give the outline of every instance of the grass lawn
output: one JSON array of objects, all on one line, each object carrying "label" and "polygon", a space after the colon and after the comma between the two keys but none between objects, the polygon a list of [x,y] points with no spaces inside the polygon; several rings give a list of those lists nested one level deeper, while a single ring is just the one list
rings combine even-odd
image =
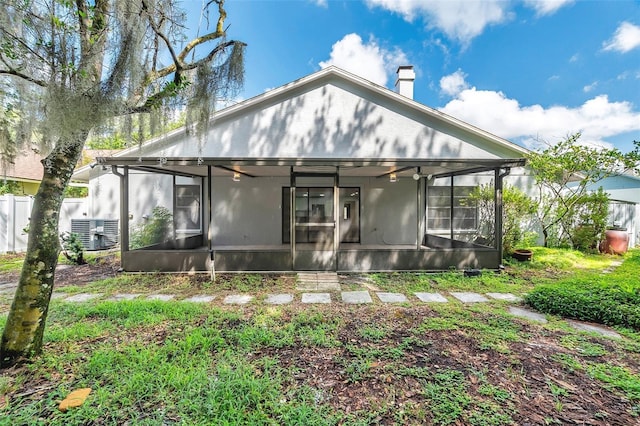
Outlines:
[{"label": "grass lawn", "polygon": [[[124,425],[225,425],[315,425],[426,424],[445,425],[576,424],[628,425],[640,423],[640,332],[619,327],[620,340],[577,332],[559,317],[549,316],[547,324],[532,323],[509,315],[504,302],[464,305],[452,301],[446,304],[354,305],[341,304],[268,306],[259,303],[238,307],[144,300],[74,304],[52,301],[43,355],[30,364],[0,372],[0,425]],[[512,263],[502,275],[486,272],[479,278],[462,278],[459,273],[425,274],[375,274],[351,277],[344,290],[362,288],[401,292],[428,291],[530,292],[533,288],[579,275],[585,279],[599,276],[616,258],[605,256],[588,256],[562,250],[536,249],[533,263]],[[112,292],[150,289],[155,292],[171,289],[172,281],[179,294],[189,294],[193,285],[200,291],[261,293],[294,290],[290,277],[242,275],[222,276],[215,285],[204,278],[167,275],[120,275],[115,278],[68,288]],[[72,389],[91,387],[92,391],[85,405],[62,414],[56,406]],[[624,263],[619,274],[627,277]],[[6,318],[0,315],[0,330]]]}]

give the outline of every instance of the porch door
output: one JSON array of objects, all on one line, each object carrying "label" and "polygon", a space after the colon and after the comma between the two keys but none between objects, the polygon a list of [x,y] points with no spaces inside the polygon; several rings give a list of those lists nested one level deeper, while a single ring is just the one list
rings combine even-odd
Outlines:
[{"label": "porch door", "polygon": [[292,197],[291,222],[293,231],[291,240],[293,260],[293,266],[295,270],[313,271],[335,271],[337,267],[337,225],[336,218],[337,176],[322,174],[293,174],[292,179]]}]

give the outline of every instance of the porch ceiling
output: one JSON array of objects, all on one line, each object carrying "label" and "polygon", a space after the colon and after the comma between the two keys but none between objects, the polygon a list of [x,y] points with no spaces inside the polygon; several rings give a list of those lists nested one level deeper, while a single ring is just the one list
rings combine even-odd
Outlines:
[{"label": "porch ceiling", "polygon": [[297,173],[333,173],[338,172],[340,176],[375,177],[385,176],[392,172],[400,176],[410,176],[419,171],[422,176],[430,175],[434,177],[479,172],[502,168],[507,168],[524,166],[526,162],[525,158],[505,159],[439,159],[435,160],[421,159],[358,159],[312,158],[305,159],[293,158],[210,158],[158,157],[97,157],[98,164],[108,166],[128,166],[150,171],[203,176],[207,176],[207,166],[213,166],[212,172],[213,176],[227,176],[234,171],[257,177],[277,177],[289,176],[292,170]]}]

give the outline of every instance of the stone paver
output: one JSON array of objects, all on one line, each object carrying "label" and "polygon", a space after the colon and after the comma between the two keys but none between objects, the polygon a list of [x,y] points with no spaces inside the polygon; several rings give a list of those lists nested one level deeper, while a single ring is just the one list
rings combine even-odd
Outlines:
[{"label": "stone paver", "polygon": [[226,304],[230,304],[243,305],[247,304],[253,300],[255,296],[243,294],[236,294],[234,295],[229,295],[224,298],[223,303]]},{"label": "stone paver", "polygon": [[342,301],[348,304],[363,304],[372,303],[372,299],[368,291],[346,291],[341,293]]},{"label": "stone paver", "polygon": [[64,300],[67,302],[86,302],[100,297],[103,295],[100,293],[81,293],[68,297]]},{"label": "stone paver", "polygon": [[302,293],[301,302],[307,304],[324,304],[331,303],[331,297],[330,293]]},{"label": "stone paver", "polygon": [[207,295],[195,295],[188,298],[183,299],[182,301],[186,302],[201,303],[208,303],[212,302],[215,298],[215,296]]},{"label": "stone paver", "polygon": [[621,335],[614,331],[605,327],[582,322],[574,321],[567,321],[574,329],[581,331],[596,333],[606,337],[613,338],[621,338]]},{"label": "stone paver", "polygon": [[0,284],[0,293],[3,294],[7,294],[14,293],[18,286],[18,283],[2,283],[4,284]]},{"label": "stone paver", "polygon": [[448,301],[445,297],[438,293],[431,293],[417,292],[413,294],[417,297],[417,298],[423,302],[432,303],[447,303]]},{"label": "stone paver", "polygon": [[518,302],[522,300],[521,298],[510,293],[487,293],[487,296],[497,300],[501,300],[513,302]]},{"label": "stone paver", "polygon": [[170,294],[154,294],[146,297],[147,300],[156,301],[170,301],[174,299],[176,295]]},{"label": "stone paver", "polygon": [[400,303],[407,302],[408,300],[406,296],[404,294],[400,293],[378,292],[376,292],[377,297],[379,298],[382,303]]},{"label": "stone paver", "polygon": [[488,299],[482,295],[478,293],[470,292],[450,292],[451,296],[452,296],[458,300],[463,303],[473,303],[488,302]]},{"label": "stone paver", "polygon": [[547,323],[547,319],[546,319],[545,315],[529,310],[522,308],[510,306],[508,309],[511,314],[515,316],[542,323]]},{"label": "stone paver", "polygon": [[276,305],[287,304],[291,303],[295,297],[291,294],[285,293],[283,294],[272,294],[268,295],[265,299],[265,303],[270,304]]},{"label": "stone paver", "polygon": [[118,293],[108,298],[107,301],[116,301],[133,300],[141,296],[143,294],[137,293]]},{"label": "stone paver", "polygon": [[297,274],[298,280],[296,288],[297,290],[306,291],[339,291],[341,290],[337,273],[313,272],[301,272]]},{"label": "stone paver", "polygon": [[67,297],[68,295],[67,293],[59,292],[53,292],[51,298],[53,300],[62,299]]}]

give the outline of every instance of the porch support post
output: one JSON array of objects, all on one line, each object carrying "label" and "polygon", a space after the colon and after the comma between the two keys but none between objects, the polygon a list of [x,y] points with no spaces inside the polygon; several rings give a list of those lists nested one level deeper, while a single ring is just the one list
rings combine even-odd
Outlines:
[{"label": "porch support post", "polygon": [[510,174],[510,169],[508,168],[502,173],[500,173],[500,169],[496,167],[495,172],[495,231],[496,247],[499,257],[499,263],[502,264],[503,254],[503,244],[502,240],[503,234],[503,179]]},{"label": "porch support post", "polygon": [[293,168],[292,166],[290,169],[290,234],[291,266],[291,270],[295,270],[296,249],[295,234],[296,227],[295,224],[295,212],[296,206],[295,204],[296,180]]},{"label": "porch support post", "polygon": [[115,166],[111,168],[113,173],[120,177],[120,194],[121,198],[120,203],[121,207],[120,216],[122,221],[121,228],[121,252],[129,251],[129,167],[124,165],[122,174],[118,173]]},{"label": "porch support post", "polygon": [[454,238],[454,177],[452,174],[450,177],[450,239],[453,240]]},{"label": "porch support post", "polygon": [[212,190],[212,167],[210,164],[207,168],[207,207],[207,245],[211,263],[213,268],[214,257],[212,245],[212,225],[213,221],[212,200],[213,191]]},{"label": "porch support post", "polygon": [[340,203],[339,192],[339,169],[340,168],[336,167],[336,172],[334,176],[334,239],[333,249],[334,251],[334,270],[337,271],[338,265],[338,253],[340,241],[340,232],[339,228],[341,209],[339,203]]},{"label": "porch support post", "polygon": [[[423,237],[424,233],[424,221],[425,211],[423,207],[424,203],[423,196],[424,192],[423,188],[423,184],[424,178],[420,177],[416,182],[416,186],[417,218],[417,232],[416,249],[420,250]],[[419,166],[417,169],[417,174],[421,176],[421,169]]]}]

